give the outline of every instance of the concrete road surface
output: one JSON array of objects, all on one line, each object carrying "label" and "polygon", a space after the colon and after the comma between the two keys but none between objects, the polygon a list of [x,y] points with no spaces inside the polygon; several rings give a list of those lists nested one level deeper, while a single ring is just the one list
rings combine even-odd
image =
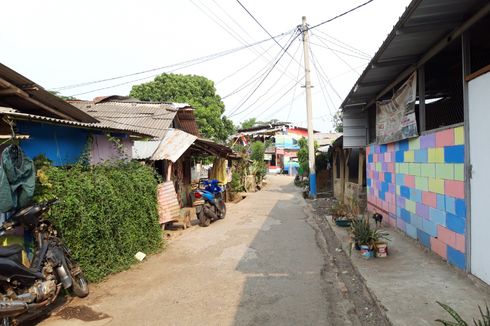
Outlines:
[{"label": "concrete road surface", "polygon": [[[340,275],[353,272],[347,269],[339,270],[332,252],[314,218],[308,211],[299,189],[293,185],[293,179],[286,176],[270,176],[265,190],[248,195],[246,199],[236,204],[229,204],[227,217],[206,228],[195,226],[183,232],[181,236],[171,241],[164,251],[129,270],[110,277],[103,283],[92,286],[90,296],[85,299],[76,299],[56,314],[40,323],[44,326],[69,325],[368,325],[380,325],[378,309],[362,290],[355,296],[368,298],[365,303],[353,300]],[[353,274],[352,283],[357,282]],[[360,314],[365,309],[366,315]]]}]

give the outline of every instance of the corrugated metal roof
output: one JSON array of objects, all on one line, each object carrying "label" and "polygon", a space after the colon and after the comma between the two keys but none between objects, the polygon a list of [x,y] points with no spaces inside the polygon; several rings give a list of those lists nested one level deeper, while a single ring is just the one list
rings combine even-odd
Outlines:
[{"label": "corrugated metal roof", "polygon": [[138,136],[145,137],[152,137],[148,133],[140,132],[133,129],[127,128],[119,128],[108,126],[101,122],[99,123],[86,123],[43,116],[28,114],[19,112],[11,108],[0,107],[0,115],[8,116],[13,120],[33,121],[37,121],[43,123],[49,123],[59,125],[64,125],[71,126],[84,129],[101,130],[112,132],[121,133],[125,133]]},{"label": "corrugated metal roof", "polygon": [[338,137],[342,136],[342,133],[316,133],[318,134],[314,134],[314,138],[316,142],[317,142],[319,146],[331,145]]},{"label": "corrugated metal roof", "polygon": [[157,192],[158,211],[159,219],[159,223],[161,224],[177,220],[180,214],[180,206],[174,185],[172,181],[168,181],[158,185]]},{"label": "corrugated metal roof", "polygon": [[42,115],[88,123],[95,123],[97,120],[76,108],[67,102],[52,94],[39,85],[6,66],[0,63],[0,89],[4,92],[0,97],[0,106],[10,107],[19,110],[20,112],[37,115]]},{"label": "corrugated metal roof", "polygon": [[178,121],[180,125],[180,129],[184,130],[185,132],[189,133],[198,137],[200,137],[200,133],[198,128],[193,109],[184,108],[179,108],[178,112],[177,113]]},{"label": "corrugated metal roof", "polygon": [[167,129],[171,128],[177,112],[170,104],[138,102],[122,102],[116,101],[102,102],[95,105],[93,102],[79,101],[71,103],[75,106],[88,114],[101,121],[104,125],[116,128],[123,127],[128,127],[142,133],[148,134],[159,139],[163,139],[166,133]]},{"label": "corrugated metal roof", "polygon": [[[405,78],[416,69],[421,59],[439,42],[445,39],[448,35],[459,27],[480,9],[486,8],[487,14],[490,9],[488,0],[413,0],[410,4],[379,49],[342,103],[341,107],[357,106],[364,108],[382,96],[387,87],[400,78]],[[453,40],[444,40],[448,42]]]},{"label": "corrugated metal roof", "polygon": [[135,141],[133,149],[133,157],[137,159],[164,160],[169,160],[175,163],[193,143],[198,137],[177,129],[169,129],[162,140],[152,141]]}]

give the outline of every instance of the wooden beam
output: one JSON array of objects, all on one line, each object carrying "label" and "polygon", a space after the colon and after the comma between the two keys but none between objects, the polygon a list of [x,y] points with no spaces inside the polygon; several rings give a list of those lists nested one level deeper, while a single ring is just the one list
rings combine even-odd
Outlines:
[{"label": "wooden beam", "polygon": [[35,99],[31,98],[29,94],[16,86],[5,80],[1,78],[0,79],[0,84],[9,89],[16,95],[23,98],[28,101],[56,115],[65,119],[73,121],[75,119],[71,117],[70,116],[58,111],[42,103]]},{"label": "wooden beam", "polygon": [[364,149],[361,148],[359,151],[359,157],[358,176],[358,184],[361,188],[363,186],[364,178],[364,161],[365,157],[364,153]]}]

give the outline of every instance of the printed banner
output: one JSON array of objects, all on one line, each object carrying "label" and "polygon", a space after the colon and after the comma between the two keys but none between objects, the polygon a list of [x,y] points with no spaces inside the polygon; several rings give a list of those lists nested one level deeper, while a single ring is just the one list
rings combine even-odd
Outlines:
[{"label": "printed banner", "polygon": [[417,124],[415,110],[417,79],[416,71],[414,72],[402,86],[397,91],[390,100],[382,101],[377,101],[376,125],[377,144],[384,144],[418,136]]}]

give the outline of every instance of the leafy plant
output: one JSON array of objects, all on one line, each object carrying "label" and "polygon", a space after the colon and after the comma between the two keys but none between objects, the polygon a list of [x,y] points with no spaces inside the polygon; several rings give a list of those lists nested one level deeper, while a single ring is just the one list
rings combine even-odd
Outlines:
[{"label": "leafy plant", "polygon": [[343,203],[337,201],[333,203],[329,210],[329,214],[332,215],[333,220],[337,220],[337,219],[346,217],[348,215],[349,211],[349,210],[348,206]]},{"label": "leafy plant", "polygon": [[[435,321],[441,323],[446,326],[466,326],[470,325],[464,320],[462,318],[454,309],[449,306],[438,301],[436,301],[442,308],[450,314],[454,321],[451,321],[438,319]],[[473,324],[476,326],[490,326],[490,311],[488,305],[485,306],[485,312],[479,305],[478,307],[480,314],[481,319],[473,319]]]},{"label": "leafy plant", "polygon": [[364,217],[352,219],[351,227],[351,245],[366,245],[370,247],[370,248],[374,248],[375,243],[384,240],[390,241],[389,234],[379,229],[372,229],[368,218]]},{"label": "leafy plant", "polygon": [[263,180],[267,172],[267,166],[265,162],[264,163],[264,158],[266,146],[263,142],[257,141],[251,143],[250,148],[251,153],[249,158],[253,160],[252,167],[252,172],[255,176],[256,182],[259,183]]},{"label": "leafy plant", "polygon": [[55,197],[60,199],[60,203],[52,208],[49,217],[60,231],[66,244],[72,251],[74,258],[80,262],[85,274],[90,281],[99,281],[107,275],[128,268],[134,261],[133,255],[139,251],[150,253],[157,251],[161,246],[162,240],[157,211],[156,192],[158,181],[152,169],[137,162],[118,162],[87,167],[80,164],[69,168],[50,166],[49,161],[39,157],[35,159],[38,169],[38,185],[34,199],[41,201]]}]

